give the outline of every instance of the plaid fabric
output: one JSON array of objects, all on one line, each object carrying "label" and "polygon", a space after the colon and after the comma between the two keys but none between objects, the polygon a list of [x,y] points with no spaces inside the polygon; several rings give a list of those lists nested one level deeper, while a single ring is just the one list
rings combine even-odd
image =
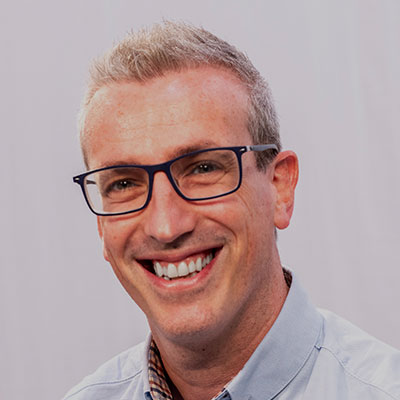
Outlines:
[{"label": "plaid fabric", "polygon": [[[173,400],[171,392],[166,379],[166,374],[161,358],[158,348],[153,339],[150,345],[148,359],[148,371],[150,391],[153,400]],[[210,400],[215,400],[220,394],[225,389],[223,388],[219,394]]]},{"label": "plaid fabric", "polygon": [[[171,392],[167,382],[165,369],[164,368],[158,348],[153,339],[150,345],[148,359],[148,371],[150,391],[153,400],[173,400]],[[288,287],[290,288],[292,280],[292,276],[290,272],[283,268],[284,277]],[[210,400],[215,400],[225,389],[224,387],[218,394]]]},{"label": "plaid fabric", "polygon": [[171,392],[167,382],[164,368],[158,348],[153,339],[150,345],[148,359],[148,371],[150,391],[153,400],[173,400]]}]

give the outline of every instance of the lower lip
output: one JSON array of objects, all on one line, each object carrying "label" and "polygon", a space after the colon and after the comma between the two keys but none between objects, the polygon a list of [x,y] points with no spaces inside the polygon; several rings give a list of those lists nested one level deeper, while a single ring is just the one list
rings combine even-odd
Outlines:
[{"label": "lower lip", "polygon": [[177,278],[169,280],[157,276],[151,272],[144,270],[153,285],[162,290],[176,291],[180,291],[189,290],[195,286],[199,286],[202,281],[206,280],[210,273],[211,269],[212,269],[219,254],[219,250],[217,250],[213,259],[202,270],[192,277]]}]

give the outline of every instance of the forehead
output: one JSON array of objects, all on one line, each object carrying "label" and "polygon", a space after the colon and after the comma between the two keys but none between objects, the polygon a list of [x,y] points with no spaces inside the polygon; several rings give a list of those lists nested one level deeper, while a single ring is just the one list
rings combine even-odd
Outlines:
[{"label": "forehead", "polygon": [[[172,156],[177,147],[190,145],[195,148],[198,141],[200,147],[247,144],[249,137],[247,129],[247,120],[248,94],[244,86],[235,75],[226,70],[211,68],[201,68],[179,72],[172,72],[144,83],[132,82],[125,82],[102,87],[97,91],[88,107],[84,127],[84,151],[91,167],[113,163],[110,156],[117,155],[124,160],[128,157],[144,157],[149,153],[165,154],[167,158],[170,151]],[[161,158],[154,162],[162,162]]]}]

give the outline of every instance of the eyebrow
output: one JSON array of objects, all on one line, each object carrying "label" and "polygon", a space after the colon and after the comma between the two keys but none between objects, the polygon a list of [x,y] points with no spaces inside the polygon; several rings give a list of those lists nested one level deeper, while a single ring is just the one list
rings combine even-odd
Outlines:
[{"label": "eyebrow", "polygon": [[[179,146],[172,151],[169,155],[169,157],[166,161],[170,160],[189,153],[209,148],[220,147],[216,143],[210,140],[211,141],[206,141],[188,145]],[[133,159],[129,160],[130,161],[124,160],[115,160],[106,163],[98,168],[102,168],[111,166],[136,165],[140,166],[147,165],[153,165],[151,164],[146,164],[138,162]],[[155,163],[158,164],[160,163]]]},{"label": "eyebrow", "polygon": [[200,150],[211,148],[218,147],[213,141],[204,141],[206,142],[202,142],[195,144],[187,145],[176,148],[172,154],[172,157],[169,159],[172,159],[186,154]]}]

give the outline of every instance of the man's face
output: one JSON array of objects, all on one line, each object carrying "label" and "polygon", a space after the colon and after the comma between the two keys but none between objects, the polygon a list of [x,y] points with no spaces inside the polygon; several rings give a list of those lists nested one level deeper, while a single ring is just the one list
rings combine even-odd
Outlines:
[{"label": "man's face", "polygon": [[[145,313],[154,335],[179,340],[205,335],[209,338],[231,329],[245,319],[265,318],[265,309],[259,305],[267,303],[273,292],[273,272],[277,262],[274,233],[274,217],[277,197],[271,168],[265,172],[257,171],[253,152],[243,155],[243,183],[238,191],[225,197],[206,201],[188,202],[177,195],[163,171],[155,174],[152,198],[146,209],[128,215],[99,217],[98,224],[106,260],[110,262],[117,276],[129,294]],[[248,96],[243,86],[233,74],[222,69],[200,68],[181,72],[172,72],[143,84],[135,83],[121,83],[101,88],[95,95],[89,107],[84,129],[86,141],[85,149],[90,169],[119,164],[156,164],[164,162],[186,152],[204,148],[252,144],[246,125]],[[157,264],[168,269],[168,264],[197,263],[199,258],[208,263],[200,272],[181,278],[166,280],[155,275],[153,265]]]}]

